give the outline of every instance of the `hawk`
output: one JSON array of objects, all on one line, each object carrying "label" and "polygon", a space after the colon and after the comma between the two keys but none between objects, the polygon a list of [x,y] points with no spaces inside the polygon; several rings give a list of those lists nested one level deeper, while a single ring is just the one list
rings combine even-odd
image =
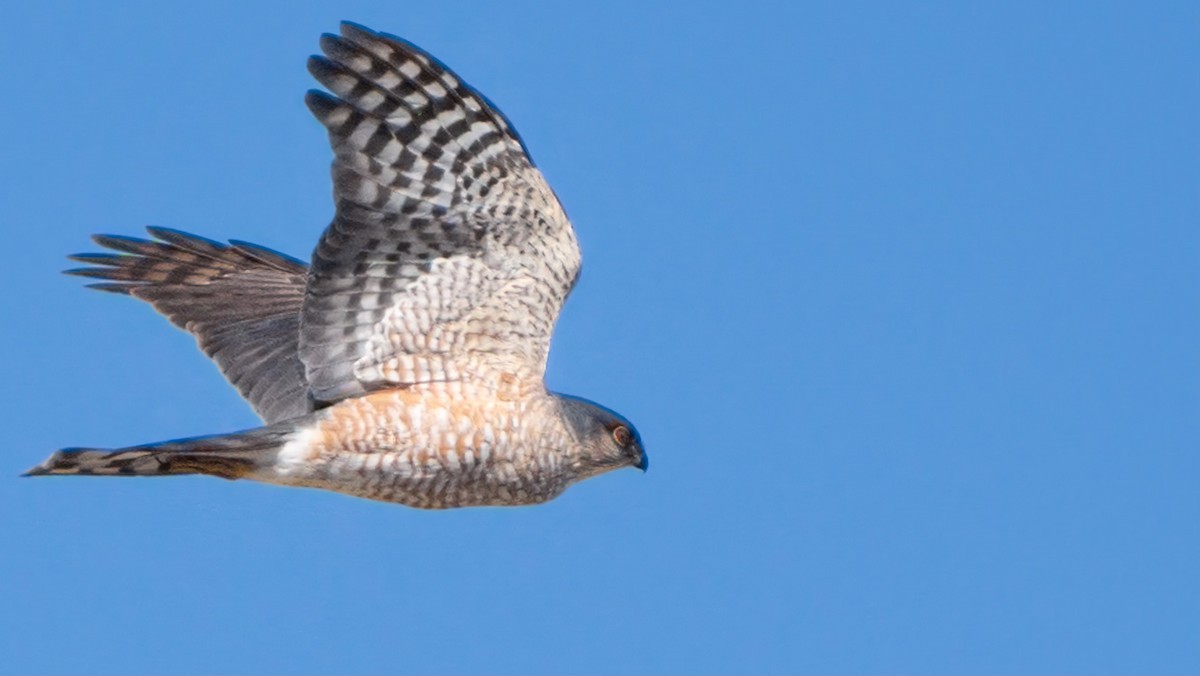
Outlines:
[{"label": "hawk", "polygon": [[431,55],[403,39],[346,22],[338,35],[321,36],[322,55],[309,58],[308,70],[329,92],[310,90],[305,101],[330,138],[336,215],[316,245],[310,264],[240,240],[221,243],[166,228],[148,227],[152,239],[96,235],[95,243],[115,252],[72,256],[88,266],[67,273],[104,280],[91,287],[141,299],[192,336],[266,424],[253,430],[115,449],[69,448],[56,452],[26,475],[157,476],[195,474],[316,488],[422,508],[533,504],[551,500],[577,481],[625,466],[647,469],[647,458],[635,427],[621,415],[588,400],[547,391],[543,375],[554,323],[580,272],[580,253],[571,223],[507,118],[491,102]]}]

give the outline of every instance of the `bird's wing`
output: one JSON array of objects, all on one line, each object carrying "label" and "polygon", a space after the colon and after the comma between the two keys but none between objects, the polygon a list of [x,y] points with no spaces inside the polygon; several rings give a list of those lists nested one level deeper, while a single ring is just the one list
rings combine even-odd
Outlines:
[{"label": "bird's wing", "polygon": [[106,280],[91,287],[124,294],[146,301],[178,327],[193,335],[202,349],[268,424],[302,415],[310,410],[303,368],[298,356],[299,323],[307,269],[305,264],[268,249],[241,242],[226,245],[166,228],[147,228],[155,240],[102,235],[94,237],[96,243],[120,254],[80,254],[70,258],[91,265],[67,273]]},{"label": "bird's wing", "polygon": [[312,56],[308,69],[333,95],[313,90],[305,100],[327,130],[335,156],[332,169],[336,215],[315,250],[302,317],[300,352],[314,400],[328,403],[373,390],[436,381],[472,379],[488,382],[541,382],[554,323],[577,275],[581,259],[573,230],[559,203],[506,118],[483,97],[432,56],[402,39],[343,23],[340,36],[324,35],[320,43],[325,56]]}]

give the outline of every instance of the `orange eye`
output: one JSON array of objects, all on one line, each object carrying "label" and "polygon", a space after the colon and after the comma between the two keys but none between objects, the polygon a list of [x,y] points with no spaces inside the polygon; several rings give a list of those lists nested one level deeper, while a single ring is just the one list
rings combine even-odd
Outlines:
[{"label": "orange eye", "polygon": [[623,448],[628,446],[632,440],[632,436],[628,428],[620,424],[611,431],[615,442]]}]

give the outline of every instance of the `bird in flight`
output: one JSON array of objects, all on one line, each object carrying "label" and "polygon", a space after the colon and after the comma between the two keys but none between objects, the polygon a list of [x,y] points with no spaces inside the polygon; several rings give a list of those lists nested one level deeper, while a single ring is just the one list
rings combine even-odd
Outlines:
[{"label": "bird in flight", "polygon": [[400,38],[344,22],[339,35],[325,34],[307,67],[329,92],[310,90],[305,103],[329,133],[336,214],[316,246],[309,264],[240,240],[225,244],[166,228],[148,227],[152,239],[97,235],[96,244],[116,252],[73,256],[89,266],[67,272],[103,280],[92,287],[144,300],[193,337],[264,421],[265,426],[241,432],[111,449],[60,449],[26,475],[158,476],[196,474],[323,489],[421,508],[533,504],[551,500],[577,481],[625,466],[645,469],[648,460],[635,427],[618,413],[588,400],[547,391],[543,375],[554,323],[580,272],[580,253],[571,223],[506,116],[438,59]]}]

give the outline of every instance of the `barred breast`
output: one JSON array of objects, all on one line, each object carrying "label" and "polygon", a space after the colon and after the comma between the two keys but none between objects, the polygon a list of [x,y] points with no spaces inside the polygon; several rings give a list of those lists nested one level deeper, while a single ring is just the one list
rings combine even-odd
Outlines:
[{"label": "barred breast", "polygon": [[460,383],[434,383],[401,390],[384,391],[340,402],[326,410],[314,425],[302,431],[280,451],[274,465],[261,469],[253,478],[271,483],[320,488],[366,498],[428,509],[489,505],[519,505],[540,503],[558,496],[570,482],[568,452],[571,439],[549,394],[542,393],[509,398],[497,397],[495,391]]}]

